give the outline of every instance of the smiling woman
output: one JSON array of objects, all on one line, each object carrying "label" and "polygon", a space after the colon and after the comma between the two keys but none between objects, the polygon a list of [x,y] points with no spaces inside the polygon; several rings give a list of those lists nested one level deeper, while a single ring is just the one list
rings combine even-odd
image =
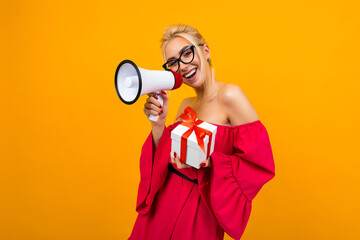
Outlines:
[{"label": "smiling woman", "polygon": [[[179,70],[181,61],[184,64],[191,64],[194,60],[193,64],[200,63],[200,69],[202,69],[202,75],[206,76],[206,78],[210,83],[204,82],[204,87],[210,84],[213,85],[215,77],[214,74],[214,69],[211,63],[210,58],[210,51],[209,47],[204,39],[200,33],[194,28],[188,25],[183,25],[179,24],[179,25],[170,26],[166,28],[163,34],[162,42],[161,46],[163,54],[163,61],[167,60],[164,65],[170,61],[170,63],[174,63],[174,59],[177,63],[178,67],[177,71]],[[192,53],[192,58],[185,59],[184,60],[182,54],[185,50],[189,50],[185,53]],[[207,60],[209,64],[205,65],[204,59],[208,59]],[[211,69],[211,75],[206,75],[209,73],[209,69]],[[178,49],[179,46],[183,46],[183,48]]]},{"label": "smiling woman", "polygon": [[180,161],[177,155],[171,157],[171,131],[181,122],[176,122],[166,128],[165,123],[169,105],[169,97],[163,92],[163,106],[158,102],[155,94],[149,94],[144,107],[144,114],[160,115],[157,122],[151,122],[152,130],[143,146],[140,159],[140,170],[141,178],[138,191],[136,210],[138,214],[130,239],[140,240],[144,239],[171,240],[196,239],[219,240],[224,238],[224,232],[228,233],[233,239],[240,239],[248,222],[252,206],[252,201],[264,184],[274,177],[275,170],[270,141],[265,127],[259,120],[255,110],[239,86],[232,84],[226,84],[217,80],[210,59],[210,48],[197,30],[190,26],[184,25],[174,25],[165,29],[161,45],[164,59],[163,67],[167,70],[177,71],[183,76],[183,83],[193,88],[196,93],[196,97],[184,99],[178,110],[178,117],[188,106],[195,110],[199,119],[212,123],[217,126],[217,131],[213,153],[201,165],[200,169],[194,168]]}]

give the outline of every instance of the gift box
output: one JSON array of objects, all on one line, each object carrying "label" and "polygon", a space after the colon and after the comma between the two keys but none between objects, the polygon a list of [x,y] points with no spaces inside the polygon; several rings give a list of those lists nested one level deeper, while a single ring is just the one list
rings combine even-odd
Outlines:
[{"label": "gift box", "polygon": [[[196,118],[196,112],[188,106],[182,115],[177,118],[185,119],[178,126],[171,131],[171,154],[174,158],[174,151],[178,155],[181,161],[198,169],[200,168],[200,163],[208,159],[214,149],[216,132],[217,132],[217,126],[214,125]],[[190,116],[187,114],[190,113]]]}]

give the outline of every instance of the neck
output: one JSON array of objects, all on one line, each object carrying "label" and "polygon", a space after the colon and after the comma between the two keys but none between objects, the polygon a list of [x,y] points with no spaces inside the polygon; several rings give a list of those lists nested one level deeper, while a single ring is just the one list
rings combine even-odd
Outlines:
[{"label": "neck", "polygon": [[215,95],[216,95],[218,91],[220,88],[221,82],[219,82],[215,77],[214,82],[214,84],[211,84],[211,82],[208,82],[207,86],[205,88],[203,84],[202,86],[198,88],[194,88],[195,91],[197,96],[196,99],[198,101],[205,101],[210,99]]}]

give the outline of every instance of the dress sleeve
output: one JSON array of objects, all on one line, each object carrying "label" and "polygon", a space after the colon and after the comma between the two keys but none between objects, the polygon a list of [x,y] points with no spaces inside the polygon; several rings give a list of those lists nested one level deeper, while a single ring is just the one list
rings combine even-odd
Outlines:
[{"label": "dress sleeve", "polygon": [[240,239],[244,231],[250,216],[252,205],[252,201],[265,183],[272,179],[275,175],[275,169],[272,151],[268,134],[264,125],[259,121],[233,128],[233,134],[234,147],[232,156],[219,152],[212,152],[211,159],[213,164],[210,182],[210,200],[213,211],[218,221],[225,231],[234,239]]},{"label": "dress sleeve", "polygon": [[171,126],[165,127],[162,135],[158,143],[158,145],[156,148],[151,131],[142,147],[140,159],[140,183],[139,183],[137,199],[136,210],[138,213],[145,214],[150,210],[151,206],[156,194],[164,182],[168,173],[168,164],[171,148],[171,131],[172,127]]}]

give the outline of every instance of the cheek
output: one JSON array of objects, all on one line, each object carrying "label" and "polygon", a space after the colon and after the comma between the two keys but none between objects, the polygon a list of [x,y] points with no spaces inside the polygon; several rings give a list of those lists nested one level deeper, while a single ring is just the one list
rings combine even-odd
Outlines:
[{"label": "cheek", "polygon": [[194,57],[193,64],[194,64],[198,66],[200,69],[201,67],[201,62],[199,58],[197,56],[195,59]]}]

